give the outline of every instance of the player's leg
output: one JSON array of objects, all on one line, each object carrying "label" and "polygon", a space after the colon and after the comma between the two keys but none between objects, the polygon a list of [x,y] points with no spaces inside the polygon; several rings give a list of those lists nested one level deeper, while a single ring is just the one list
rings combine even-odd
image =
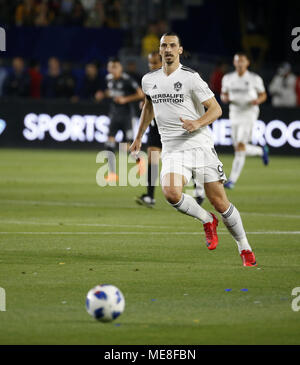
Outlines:
[{"label": "player's leg", "polygon": [[153,146],[149,146],[147,150],[148,158],[148,173],[147,180],[148,178],[147,195],[152,199],[154,199],[155,186],[159,173],[159,164],[160,158],[161,148]]},{"label": "player's leg", "polygon": [[189,195],[183,193],[183,186],[187,183],[189,179],[185,176],[181,174],[175,173],[166,173],[162,178],[162,190],[165,197],[168,202],[176,209],[180,212],[191,216],[200,220],[204,224],[213,221],[213,216],[208,212],[197,204],[197,202]]},{"label": "player's leg", "polygon": [[259,112],[256,112],[249,116],[249,136],[248,134],[249,139],[246,144],[246,156],[257,156],[261,157],[264,164],[264,165],[268,165],[269,161],[269,150],[267,145],[263,146],[264,147],[251,144],[252,136],[255,123],[258,118]]},{"label": "player's leg", "polygon": [[246,146],[246,156],[257,156],[261,157],[262,160],[264,165],[268,165],[269,163],[269,149],[267,145],[262,146],[258,146],[247,143]]},{"label": "player's leg", "polygon": [[246,155],[246,142],[248,141],[248,137],[249,131],[247,130],[246,123],[238,122],[233,118],[232,127],[232,133],[231,133],[234,149],[234,159],[233,159],[231,172],[228,181],[224,184],[224,188],[233,189],[240,175],[242,170],[245,163]]},{"label": "player's leg", "polygon": [[147,173],[147,192],[136,198],[136,202],[141,205],[144,205],[148,207],[153,207],[155,204],[154,194],[155,190],[155,186],[159,173],[159,162],[160,158],[161,148],[153,146],[149,146],[147,149],[148,160]]},{"label": "player's leg", "polygon": [[211,213],[202,208],[196,201],[193,197],[189,195],[182,192],[184,185],[188,182],[190,178],[180,174],[174,173],[168,173],[163,176],[162,181],[162,190],[165,197],[168,202],[178,211],[182,213],[193,217],[201,221],[203,225],[206,238],[206,244],[209,250],[214,250],[218,243],[218,238],[216,230],[218,223],[217,218]]},{"label": "player's leg", "polygon": [[201,205],[203,202],[205,198],[205,194],[204,185],[200,183],[193,177],[192,177],[194,188],[194,197],[199,205]]},{"label": "player's leg", "polygon": [[116,146],[117,146],[114,135],[110,135],[113,133],[110,130],[110,134],[106,143],[105,144],[106,151],[108,151],[107,155],[108,165],[108,174],[106,178],[105,177],[106,181],[117,181],[118,177],[116,173],[116,155],[115,157],[116,150]]},{"label": "player's leg", "polygon": [[222,181],[216,181],[212,182],[205,183],[205,187],[206,195],[209,200],[216,210],[222,215],[222,219],[224,224],[236,242],[238,247],[239,252],[243,261],[244,266],[255,266],[256,264],[255,257],[251,247],[249,244],[239,211],[237,209],[228,199],[225,192]]}]

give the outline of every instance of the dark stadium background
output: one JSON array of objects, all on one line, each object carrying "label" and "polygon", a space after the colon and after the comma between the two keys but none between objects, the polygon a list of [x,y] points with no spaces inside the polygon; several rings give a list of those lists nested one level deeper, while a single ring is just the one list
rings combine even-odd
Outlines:
[{"label": "dark stadium background", "polygon": [[[17,89],[9,95],[3,89],[0,95],[0,111],[1,127],[0,142],[1,146],[19,146],[90,147],[95,148],[102,147],[100,142],[93,138],[85,141],[77,141],[70,138],[60,141],[56,140],[46,131],[43,138],[29,140],[24,137],[24,118],[31,113],[38,115],[45,113],[52,117],[61,114],[71,117],[75,115],[107,115],[108,100],[96,104],[92,96],[82,95],[85,65],[95,61],[99,69],[99,81],[102,86],[106,72],[106,62],[110,56],[119,56],[126,70],[139,81],[143,74],[147,72],[147,35],[154,33],[154,43],[166,30],[173,30],[181,36],[184,48],[189,54],[182,62],[198,70],[202,77],[209,83],[218,63],[227,64],[227,71],[232,70],[232,55],[239,50],[249,51],[247,45],[253,43],[250,56],[252,63],[251,69],[262,76],[268,91],[268,86],[278,67],[283,62],[290,62],[293,73],[300,77],[300,52],[293,51],[291,45],[293,38],[291,34],[293,28],[299,25],[300,3],[288,1],[244,1],[230,0],[226,1],[206,0],[101,0],[94,1],[64,0],[51,0],[47,1],[31,0],[18,1],[0,0],[0,26],[6,30],[6,50],[0,52],[0,75],[9,75],[12,71],[12,60],[16,57],[23,57],[25,64],[26,72],[30,72],[31,84],[36,74],[40,75],[40,84],[34,88],[30,85],[24,93]],[[294,108],[272,108],[270,94],[267,101],[261,108],[261,119],[267,124],[273,120],[280,120],[285,126],[299,119],[299,106]],[[47,74],[48,60],[53,57],[59,60],[64,83],[61,91],[53,96],[43,93],[41,85]],[[282,137],[282,141],[276,146],[269,141],[272,153],[289,153],[296,154],[299,150],[299,127],[297,123],[292,130],[292,145],[284,135],[287,128],[275,128],[270,132],[275,140]],[[67,126],[58,122],[57,131],[63,131]],[[231,151],[231,147],[219,145],[220,151]],[[227,107],[223,105],[223,118],[227,118]],[[149,37],[148,46],[152,43]]]}]

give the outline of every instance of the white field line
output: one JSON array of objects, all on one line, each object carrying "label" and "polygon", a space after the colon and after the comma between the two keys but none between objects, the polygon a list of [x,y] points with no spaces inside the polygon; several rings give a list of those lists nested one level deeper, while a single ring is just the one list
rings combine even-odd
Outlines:
[{"label": "white field line", "polygon": [[[101,204],[100,202],[95,203],[89,202],[69,202],[49,201],[19,200],[12,200],[0,199],[0,203],[16,204],[23,205],[34,205],[55,206],[59,206],[82,207],[96,207],[101,208]],[[295,214],[275,213],[267,213],[245,212],[239,212],[243,215],[248,215],[270,217],[287,218],[291,218],[300,219],[300,215]],[[131,206],[122,207],[122,208],[135,209],[139,208],[136,204]],[[102,207],[109,208],[114,208],[116,207],[104,205]],[[164,210],[168,210],[167,206]]]},{"label": "white field line", "polygon": [[[127,231],[119,232],[111,231],[109,232],[0,232],[0,235],[58,235],[200,235],[200,232],[131,232]],[[259,231],[255,232],[248,231],[250,232],[245,232],[249,235],[300,235],[300,231]],[[225,231],[221,234],[228,234],[230,233]]]},{"label": "white field line", "polygon": [[37,222],[29,221],[10,220],[4,221],[5,220],[0,220],[0,225],[4,224],[4,225],[8,224],[17,225],[24,225],[55,226],[60,226],[85,227],[83,226],[90,227],[113,227],[134,228],[170,228],[170,225],[166,226],[154,225],[139,225],[117,224],[112,224],[90,223],[85,223],[53,222],[41,222],[35,221]]}]

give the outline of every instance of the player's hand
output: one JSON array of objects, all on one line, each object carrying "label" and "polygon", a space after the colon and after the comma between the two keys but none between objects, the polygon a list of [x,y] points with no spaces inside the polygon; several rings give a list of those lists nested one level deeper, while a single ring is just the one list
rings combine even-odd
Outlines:
[{"label": "player's hand", "polygon": [[113,99],[115,103],[120,104],[122,105],[127,103],[127,101],[126,97],[122,96],[118,96],[120,97],[116,97]]},{"label": "player's hand", "polygon": [[141,148],[142,143],[141,140],[142,139],[136,138],[131,145],[130,144],[129,150],[133,155],[137,156],[137,155],[139,152]]},{"label": "player's hand", "polygon": [[230,102],[229,95],[227,94],[221,94],[221,100],[224,104],[225,102],[225,104]]},{"label": "player's hand", "polygon": [[250,104],[253,105],[258,105],[259,103],[258,99],[255,99],[251,101]]},{"label": "player's hand", "polygon": [[139,109],[142,110],[145,103],[143,99],[142,101],[140,101],[139,105]]},{"label": "player's hand", "polygon": [[198,121],[196,120],[192,120],[184,119],[180,117],[180,119],[182,123],[182,128],[186,130],[190,133],[195,131],[195,130],[199,129],[200,125]]},{"label": "player's hand", "polygon": [[98,102],[102,101],[104,99],[105,95],[103,91],[100,90],[96,92],[95,95],[95,100]]}]

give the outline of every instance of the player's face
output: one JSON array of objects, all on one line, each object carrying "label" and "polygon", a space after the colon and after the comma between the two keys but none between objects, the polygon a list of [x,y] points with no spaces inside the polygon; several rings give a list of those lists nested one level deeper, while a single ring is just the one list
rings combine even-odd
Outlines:
[{"label": "player's face", "polygon": [[161,62],[161,58],[159,54],[155,54],[153,55],[149,55],[148,58],[148,66],[150,70],[155,70],[160,68],[162,64]]},{"label": "player's face", "polygon": [[112,62],[110,61],[107,66],[107,71],[112,74],[114,78],[119,78],[121,76],[122,72],[122,66],[120,62]]},{"label": "player's face", "polygon": [[236,70],[238,72],[242,73],[246,71],[249,65],[249,61],[248,58],[242,55],[235,55],[234,58],[233,63]]},{"label": "player's face", "polygon": [[182,54],[183,50],[179,43],[178,37],[174,36],[165,36],[161,38],[160,43],[160,48],[159,52],[162,58],[165,63],[171,65],[176,60],[178,60],[180,55]]}]

